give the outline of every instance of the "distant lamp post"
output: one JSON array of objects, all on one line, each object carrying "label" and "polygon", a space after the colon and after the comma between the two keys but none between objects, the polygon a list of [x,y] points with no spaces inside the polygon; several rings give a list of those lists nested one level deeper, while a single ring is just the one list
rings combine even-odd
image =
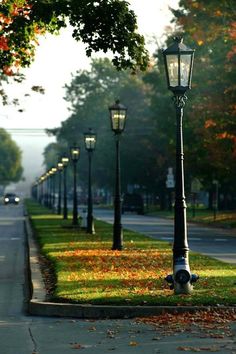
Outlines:
[{"label": "distant lamp post", "polygon": [[213,180],[212,182],[215,187],[215,189],[213,197],[213,203],[214,217],[214,221],[216,221],[216,219],[218,208],[219,191],[219,184],[218,180]]},{"label": "distant lamp post", "polygon": [[52,167],[50,171],[51,172],[52,188],[52,194],[51,207],[54,208],[55,204],[55,199],[56,185],[55,180],[57,169],[56,167]]},{"label": "distant lamp post", "polygon": [[62,189],[61,176],[63,168],[63,164],[62,162],[58,162],[57,164],[58,176],[58,199],[57,210],[57,214],[60,215],[61,213],[61,191]]},{"label": "distant lamp post", "polygon": [[182,128],[183,110],[187,98],[185,94],[186,91],[191,88],[191,82],[194,52],[195,51],[184,45],[181,37],[174,37],[174,43],[165,50],[163,52],[165,66],[167,79],[168,89],[172,91],[174,95],[173,98],[176,110],[177,127],[176,132],[176,172],[175,195],[175,209],[174,232],[173,259],[173,275],[168,275],[166,279],[174,290],[175,294],[189,294],[192,290],[192,283],[198,280],[198,276],[191,273],[189,263],[189,250],[187,238],[186,211],[186,207],[184,185],[184,168],[183,135]]},{"label": "distant lamp post", "polygon": [[69,158],[65,155],[63,155],[61,159],[61,161],[63,165],[63,218],[64,220],[68,219],[68,215],[67,200],[67,167],[69,162]]},{"label": "distant lamp post", "polygon": [[89,128],[89,131],[84,133],[84,139],[85,147],[88,153],[89,166],[88,181],[88,190],[87,211],[87,233],[94,234],[95,234],[94,222],[93,217],[93,207],[92,192],[91,173],[91,169],[92,155],[96,145],[96,140],[97,138],[96,133],[93,132],[91,128]]},{"label": "distant lamp post", "polygon": [[48,170],[45,174],[46,184],[46,192],[45,205],[48,207],[50,207],[50,201],[51,197],[50,199],[51,189],[51,184],[49,171]]},{"label": "distant lamp post", "polygon": [[44,184],[45,178],[42,174],[40,178],[39,177],[40,189],[40,194],[39,201],[42,205],[43,204],[44,194]]},{"label": "distant lamp post", "polygon": [[79,159],[80,155],[80,148],[77,146],[75,145],[70,148],[70,152],[71,158],[73,165],[73,207],[73,215],[72,224],[74,225],[78,225],[78,210],[77,191],[77,163]]},{"label": "distant lamp post", "polygon": [[117,100],[114,105],[109,107],[110,114],[111,130],[115,133],[116,143],[116,166],[115,185],[114,208],[114,213],[113,236],[113,243],[112,250],[122,250],[123,246],[123,233],[121,221],[121,193],[120,170],[120,135],[124,130],[126,121],[127,113],[127,108],[123,105]]}]

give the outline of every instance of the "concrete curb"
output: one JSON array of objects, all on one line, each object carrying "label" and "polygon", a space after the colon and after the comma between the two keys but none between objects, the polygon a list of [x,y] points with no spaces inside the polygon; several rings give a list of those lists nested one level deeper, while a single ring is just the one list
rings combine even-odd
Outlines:
[{"label": "concrete curb", "polygon": [[46,316],[69,317],[85,319],[119,319],[123,318],[123,319],[139,317],[145,317],[159,315],[165,313],[179,313],[190,312],[192,313],[200,311],[225,309],[229,309],[236,312],[236,307],[216,306],[138,306],[124,306],[102,305],[78,304],[46,302],[46,292],[44,282],[42,278],[41,272],[38,259],[39,249],[33,237],[33,233],[31,227],[28,216],[25,216],[25,223],[26,237],[28,249],[28,274],[30,293],[30,297],[28,305],[28,311],[31,315]]}]

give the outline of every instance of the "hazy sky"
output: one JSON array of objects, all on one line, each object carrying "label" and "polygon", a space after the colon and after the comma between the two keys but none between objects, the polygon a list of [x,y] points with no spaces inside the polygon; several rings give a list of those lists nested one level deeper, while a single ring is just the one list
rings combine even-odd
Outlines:
[{"label": "hazy sky", "polygon": [[[69,115],[67,109],[67,104],[63,99],[64,91],[63,87],[65,83],[69,83],[71,79],[71,73],[77,70],[89,67],[89,60],[85,55],[85,51],[83,45],[78,43],[72,39],[71,34],[69,30],[65,30],[58,36],[49,36],[40,39],[40,46],[38,47],[35,61],[29,69],[23,71],[28,79],[22,84],[15,84],[6,86],[8,93],[21,98],[21,104],[18,108],[13,107],[7,108],[1,107],[0,114],[0,126],[6,128],[49,128],[59,126],[61,121],[66,119]],[[135,12],[138,19],[139,31],[149,38],[154,35],[161,39],[165,30],[165,26],[170,25],[171,14],[168,7],[176,7],[179,0],[129,0],[131,7]],[[46,91],[45,95],[36,94],[29,89],[34,85],[42,85]],[[21,108],[25,110],[21,113],[17,111]],[[31,96],[23,96],[28,92]],[[156,48],[149,45],[148,49]]]},{"label": "hazy sky", "polygon": [[[75,41],[71,36],[71,31],[65,29],[60,36],[53,36],[49,35],[40,39],[40,45],[37,50],[36,57],[34,62],[29,69],[25,69],[26,80],[21,84],[12,84],[6,86],[6,91],[10,96],[19,98],[21,102],[20,107],[4,107],[0,105],[0,127],[7,129],[11,129],[10,133],[21,149],[23,153],[23,162],[25,182],[17,185],[17,191],[29,190],[29,185],[44,172],[42,153],[46,145],[53,141],[55,138],[50,138],[39,132],[22,132],[18,129],[27,128],[40,129],[58,127],[62,121],[67,119],[70,115],[67,109],[67,103],[63,100],[64,92],[63,86],[71,81],[71,74],[80,69],[89,68],[90,61],[85,55],[84,46]],[[139,27],[139,32],[145,35],[148,44],[150,37],[156,36],[160,42],[165,32],[165,27],[169,25],[172,17],[169,7],[177,8],[178,0],[129,0],[131,7],[136,13]],[[30,91],[33,85],[40,85],[45,88],[46,93],[43,95]],[[148,49],[152,52],[156,49],[154,45],[147,45]],[[22,113],[18,112],[18,109],[24,109]],[[24,96],[30,93],[30,96]]]}]

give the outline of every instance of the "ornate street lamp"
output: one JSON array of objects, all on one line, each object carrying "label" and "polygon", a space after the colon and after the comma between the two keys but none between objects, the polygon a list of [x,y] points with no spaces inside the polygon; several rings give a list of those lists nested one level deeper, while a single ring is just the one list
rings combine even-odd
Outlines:
[{"label": "ornate street lamp", "polygon": [[65,155],[63,155],[61,159],[61,161],[63,165],[63,219],[65,219],[65,221],[68,217],[67,200],[67,167],[69,162],[69,158]]},{"label": "ornate street lamp", "polygon": [[126,121],[127,113],[127,108],[123,105],[117,100],[114,105],[109,107],[110,115],[111,128],[115,135],[116,145],[116,170],[115,185],[114,208],[114,213],[113,236],[113,243],[112,250],[122,250],[123,246],[123,233],[121,221],[121,193],[120,170],[120,135],[124,130]]},{"label": "ornate street lamp", "polygon": [[50,207],[50,192],[51,188],[50,177],[49,171],[48,170],[45,174],[46,186],[45,190],[46,188],[45,202],[45,206]]},{"label": "ornate street lamp", "polygon": [[77,163],[79,159],[80,155],[80,148],[74,144],[75,145],[71,147],[70,150],[71,159],[73,164],[73,182],[74,180],[73,187],[74,188],[73,195],[73,217],[72,224],[74,225],[78,225],[78,211],[77,192]]},{"label": "ornate street lamp", "polygon": [[85,147],[88,153],[89,166],[88,183],[88,191],[87,212],[87,233],[94,234],[95,234],[94,222],[93,217],[93,207],[92,194],[91,173],[91,164],[93,151],[95,150],[96,142],[96,133],[93,132],[91,128],[89,128],[89,131],[84,133],[84,139]]},{"label": "ornate street lamp", "polygon": [[44,183],[45,179],[44,175],[41,175],[39,179],[40,189],[40,193],[39,200],[40,204],[43,204],[44,194]]},{"label": "ornate street lamp", "polygon": [[43,190],[43,204],[44,206],[48,206],[48,179],[47,172],[45,172],[43,176],[43,185],[44,183]]},{"label": "ornate street lamp", "polygon": [[51,176],[52,186],[52,195],[51,204],[51,208],[54,208],[55,204],[55,195],[56,187],[55,180],[57,169],[56,167],[52,167],[50,171],[49,172]]},{"label": "ornate street lamp", "polygon": [[62,162],[58,162],[57,164],[58,176],[58,197],[57,214],[60,215],[61,213],[61,176],[63,168],[63,164]]},{"label": "ornate street lamp", "polygon": [[191,88],[191,82],[194,52],[195,51],[184,45],[181,37],[175,37],[172,45],[163,51],[164,60],[166,72],[168,88],[174,93],[173,100],[175,105],[177,122],[176,135],[176,173],[175,196],[175,209],[174,232],[173,259],[173,275],[168,275],[166,279],[174,290],[175,294],[189,294],[192,290],[192,283],[198,280],[198,276],[191,274],[188,257],[189,251],[187,236],[186,213],[186,207],[184,185],[184,168],[183,135],[182,128],[183,110],[187,98],[185,94],[186,91]]},{"label": "ornate street lamp", "polygon": [[50,169],[48,172],[48,207],[51,208],[52,208],[53,204],[53,181],[52,177],[53,173]]}]

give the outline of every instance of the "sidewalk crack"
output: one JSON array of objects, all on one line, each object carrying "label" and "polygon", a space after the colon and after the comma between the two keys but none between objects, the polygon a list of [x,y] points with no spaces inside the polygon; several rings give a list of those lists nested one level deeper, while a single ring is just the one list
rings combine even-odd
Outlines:
[{"label": "sidewalk crack", "polygon": [[39,354],[36,341],[35,340],[32,332],[30,326],[28,329],[29,331],[30,337],[32,341],[33,345],[33,349],[32,354]]}]

